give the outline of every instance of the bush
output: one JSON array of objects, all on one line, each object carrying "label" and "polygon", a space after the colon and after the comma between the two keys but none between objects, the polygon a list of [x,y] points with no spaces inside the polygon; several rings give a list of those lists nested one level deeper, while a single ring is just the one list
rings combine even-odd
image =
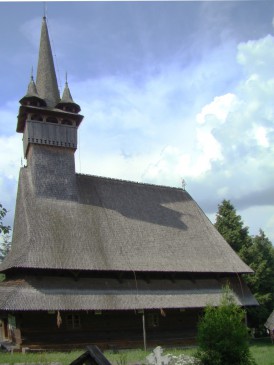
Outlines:
[{"label": "bush", "polygon": [[205,310],[204,316],[200,321],[198,325],[198,350],[196,355],[203,365],[253,365],[256,363],[252,358],[249,350],[248,335],[248,330],[244,323],[245,313],[234,301],[231,291],[227,286],[224,290],[221,302],[219,307],[207,306]]}]

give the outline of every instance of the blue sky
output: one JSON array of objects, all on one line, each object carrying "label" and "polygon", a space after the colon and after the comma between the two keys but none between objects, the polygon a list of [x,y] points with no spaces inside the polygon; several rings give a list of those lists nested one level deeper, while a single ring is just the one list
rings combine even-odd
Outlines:
[{"label": "blue sky", "polygon": [[[213,222],[219,203],[224,199],[230,199],[252,234],[257,234],[261,227],[274,243],[274,31],[273,27],[274,1],[240,1],[108,2],[47,2],[46,11],[60,90],[64,87],[66,71],[73,99],[81,106],[84,119],[79,129],[79,148],[75,155],[77,172],[179,187],[184,179],[189,192]],[[36,74],[41,22],[44,11],[44,2],[0,2],[1,63],[0,72],[0,201],[9,211],[6,222],[12,225],[14,213],[19,169],[23,158],[22,135],[15,132],[20,97],[25,96],[32,66]]]}]

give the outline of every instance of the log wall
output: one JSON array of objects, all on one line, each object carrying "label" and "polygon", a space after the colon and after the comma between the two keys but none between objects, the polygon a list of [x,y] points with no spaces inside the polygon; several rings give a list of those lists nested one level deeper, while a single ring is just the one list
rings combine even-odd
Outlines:
[{"label": "log wall", "polygon": [[[84,344],[93,343],[98,344],[102,347],[106,348],[114,346],[119,347],[142,347],[143,339],[142,313],[133,311],[108,311],[96,312],[91,311],[87,312],[60,312],[60,317],[57,312],[24,312],[18,313],[16,317],[17,327],[21,329],[21,335],[24,346],[32,346],[44,347],[52,345],[57,346],[63,344],[80,347]],[[198,310],[187,310],[183,311],[170,309],[162,311],[158,310],[150,311],[145,311],[146,332],[148,345],[151,344],[163,345],[166,343],[180,343],[195,337],[199,312]]]}]

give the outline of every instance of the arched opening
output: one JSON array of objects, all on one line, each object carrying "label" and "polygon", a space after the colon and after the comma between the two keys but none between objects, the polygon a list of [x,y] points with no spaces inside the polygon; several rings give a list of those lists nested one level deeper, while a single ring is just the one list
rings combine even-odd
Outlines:
[{"label": "arched opening", "polygon": [[62,124],[67,125],[71,125],[74,123],[72,121],[67,119],[63,119],[62,122]]},{"label": "arched opening", "polygon": [[40,107],[41,104],[39,100],[31,100],[27,102],[27,106],[28,105],[36,107]]},{"label": "arched opening", "polygon": [[65,110],[72,113],[75,113],[75,107],[72,105],[68,105],[63,109]]},{"label": "arched opening", "polygon": [[31,119],[31,120],[42,121],[43,121],[43,119],[42,115],[36,114],[32,114]]},{"label": "arched opening", "polygon": [[46,122],[51,123],[58,124],[58,121],[56,117],[48,117],[46,120]]}]

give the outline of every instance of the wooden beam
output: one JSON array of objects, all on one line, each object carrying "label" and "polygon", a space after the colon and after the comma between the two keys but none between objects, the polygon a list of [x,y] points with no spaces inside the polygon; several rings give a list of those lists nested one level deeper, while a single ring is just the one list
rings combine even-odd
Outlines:
[{"label": "wooden beam", "polygon": [[143,313],[142,316],[143,333],[143,339],[144,347],[144,351],[148,350],[147,349],[147,346],[146,333],[145,316],[145,313]]},{"label": "wooden beam", "polygon": [[176,279],[176,274],[174,273],[170,273],[169,277],[170,277],[171,282],[174,283],[176,282],[175,277]]},{"label": "wooden beam", "polygon": [[151,281],[150,276],[146,274],[143,274],[142,276],[144,281],[149,284]]},{"label": "wooden beam", "polygon": [[71,272],[73,276],[75,281],[78,281],[79,280],[80,272],[81,271],[76,270],[72,270]]},{"label": "wooden beam", "polygon": [[116,275],[116,276],[119,283],[122,284],[124,280],[123,279],[123,272],[119,273]]},{"label": "wooden beam", "polygon": [[85,364],[92,365],[112,365],[99,349],[96,345],[90,345],[88,346],[87,347],[87,351],[71,363],[69,364],[72,365],[81,365]]}]

